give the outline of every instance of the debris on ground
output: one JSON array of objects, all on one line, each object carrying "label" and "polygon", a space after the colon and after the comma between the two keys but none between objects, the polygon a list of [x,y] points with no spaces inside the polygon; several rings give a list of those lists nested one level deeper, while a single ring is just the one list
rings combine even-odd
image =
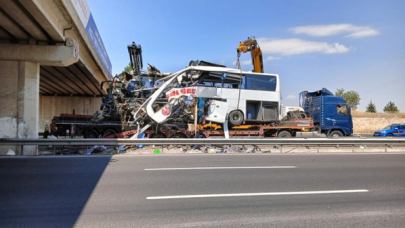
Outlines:
[{"label": "debris on ground", "polygon": [[202,151],[193,149],[186,152],[187,153],[194,153],[192,154],[197,153],[202,153]]},{"label": "debris on ground", "polygon": [[93,148],[88,149],[86,153],[87,155],[91,155],[93,153],[99,153],[104,151],[108,149],[106,147],[101,145],[101,146],[96,145],[92,147]]},{"label": "debris on ground", "polygon": [[17,154],[13,151],[13,150],[9,149],[6,155],[12,156]]}]

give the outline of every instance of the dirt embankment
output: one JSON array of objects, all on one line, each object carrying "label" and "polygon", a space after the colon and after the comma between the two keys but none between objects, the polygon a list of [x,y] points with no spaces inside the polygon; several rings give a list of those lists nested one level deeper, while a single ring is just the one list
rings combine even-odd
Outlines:
[{"label": "dirt embankment", "polygon": [[371,133],[375,132],[375,130],[381,129],[388,125],[393,124],[405,124],[405,112],[395,113],[396,114],[384,113],[369,113],[357,111],[353,111],[352,113],[353,117],[354,133]]}]

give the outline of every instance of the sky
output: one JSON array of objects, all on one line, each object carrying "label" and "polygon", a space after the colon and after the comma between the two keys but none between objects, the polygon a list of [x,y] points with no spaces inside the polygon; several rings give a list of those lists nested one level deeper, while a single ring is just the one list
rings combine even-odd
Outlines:
[{"label": "sky", "polygon": [[[264,67],[265,73],[274,73],[280,75],[281,92],[284,104],[298,106],[298,94],[303,91],[313,91],[326,88],[333,92],[342,87],[346,91],[357,91],[361,99],[358,109],[364,111],[371,100],[375,104],[378,112],[382,112],[385,105],[390,101],[394,102],[401,111],[405,111],[405,1],[401,0],[355,0],[325,1],[321,0],[301,1],[285,0],[275,1],[265,0],[261,1],[217,0],[192,1],[178,0],[165,1],[161,0],[87,0],[113,67],[113,74],[120,73],[129,62],[127,47],[133,41],[142,45],[144,70],[149,62],[163,72],[176,72],[186,67],[191,60],[203,60],[221,64],[234,68],[237,57],[236,48],[241,42],[254,35],[263,51]],[[246,71],[252,70],[250,54],[246,53],[241,56],[242,69]]]}]

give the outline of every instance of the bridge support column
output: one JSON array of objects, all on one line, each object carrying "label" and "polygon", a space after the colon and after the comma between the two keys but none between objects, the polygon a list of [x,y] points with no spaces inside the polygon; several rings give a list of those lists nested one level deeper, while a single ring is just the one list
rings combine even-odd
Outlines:
[{"label": "bridge support column", "polygon": [[[6,61],[0,60],[0,86],[2,87],[0,90],[0,138],[38,138],[39,103],[39,81],[40,65],[39,63],[24,61]],[[0,155],[5,155],[9,149],[11,149],[20,155],[36,155],[38,151],[37,146],[25,146],[22,152],[19,147],[15,146],[13,147],[4,147],[0,148]]]}]

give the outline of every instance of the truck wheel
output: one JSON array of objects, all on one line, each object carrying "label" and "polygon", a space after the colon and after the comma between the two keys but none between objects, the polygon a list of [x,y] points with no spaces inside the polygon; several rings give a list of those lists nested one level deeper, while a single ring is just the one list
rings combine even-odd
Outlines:
[{"label": "truck wheel", "polygon": [[230,127],[237,126],[241,125],[243,122],[243,114],[240,110],[237,110],[230,112],[228,116],[229,122]]},{"label": "truck wheel", "polygon": [[330,138],[338,138],[343,137],[343,133],[341,131],[335,130],[336,131],[332,131],[329,135]]},{"label": "truck wheel", "polygon": [[103,136],[104,137],[111,135],[114,135],[118,133],[113,129],[106,129],[108,130],[104,131]]},{"label": "truck wheel", "polygon": [[291,138],[292,136],[292,134],[288,131],[281,131],[281,132],[277,134],[277,137],[287,138]]},{"label": "truck wheel", "polygon": [[159,133],[154,134],[150,137],[153,138],[166,138],[166,134],[165,136],[164,134],[159,132]]},{"label": "truck wheel", "polygon": [[85,137],[88,138],[98,138],[99,136],[97,131],[95,130],[90,130],[86,131]]},{"label": "truck wheel", "polygon": [[305,113],[301,111],[300,113],[300,117],[303,119],[307,117]]},{"label": "truck wheel", "polygon": [[180,132],[176,133],[175,133],[172,138],[186,138],[188,137],[184,134]]}]

